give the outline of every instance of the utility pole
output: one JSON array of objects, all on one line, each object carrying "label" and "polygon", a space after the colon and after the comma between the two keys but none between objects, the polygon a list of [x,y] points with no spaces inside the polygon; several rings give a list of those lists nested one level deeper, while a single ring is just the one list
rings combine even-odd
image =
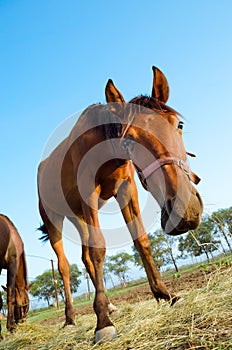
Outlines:
[{"label": "utility pole", "polygon": [[87,271],[85,268],[85,272],[87,284],[87,297],[89,301],[90,299],[90,289],[89,276]]},{"label": "utility pole", "polygon": [[55,276],[54,264],[53,260],[51,260],[52,270],[53,279],[55,291],[55,295],[57,308],[59,311],[59,302],[58,295],[57,284],[57,280]]}]

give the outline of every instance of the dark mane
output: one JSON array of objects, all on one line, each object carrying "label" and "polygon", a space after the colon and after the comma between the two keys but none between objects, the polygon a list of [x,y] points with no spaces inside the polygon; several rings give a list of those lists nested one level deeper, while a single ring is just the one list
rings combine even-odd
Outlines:
[{"label": "dark mane", "polygon": [[129,103],[134,103],[132,104],[140,105],[147,108],[151,109],[159,113],[169,113],[179,115],[181,114],[179,113],[172,108],[168,106],[160,101],[152,97],[142,95],[137,97],[136,97],[129,101]]},{"label": "dark mane", "polygon": [[87,118],[91,123],[91,119],[96,120],[96,116],[98,115],[100,116],[100,120],[99,124],[96,128],[100,128],[105,136],[106,139],[118,138],[120,136],[121,132],[121,124],[119,119],[118,118],[118,123],[116,123],[116,115],[110,110],[109,105],[105,105],[98,103],[100,104],[95,104],[91,105],[83,111],[83,112],[81,116],[83,118]]},{"label": "dark mane", "polygon": [[25,283],[28,288],[28,275],[27,271],[26,256],[25,251],[23,251],[21,258],[22,258],[23,270]]}]

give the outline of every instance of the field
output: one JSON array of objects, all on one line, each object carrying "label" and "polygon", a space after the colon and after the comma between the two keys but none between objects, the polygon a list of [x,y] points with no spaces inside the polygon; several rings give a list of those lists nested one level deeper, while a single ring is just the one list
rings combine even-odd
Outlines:
[{"label": "field", "polygon": [[96,318],[93,313],[91,304],[80,300],[75,303],[78,315],[76,321],[76,327],[62,328],[64,322],[63,309],[57,311],[53,309],[32,312],[28,318],[27,323],[20,325],[14,334],[10,334],[6,331],[3,332],[4,339],[0,344],[0,350],[11,350],[78,350],[96,349],[105,350],[115,349],[120,350],[139,349],[144,350],[199,349],[232,350],[232,295],[231,291],[232,281],[232,267],[218,264],[209,266],[205,265],[199,266],[193,270],[182,272],[178,275],[173,274],[165,278],[166,283],[172,291],[175,290],[181,297],[180,301],[171,307],[165,302],[157,303],[153,298],[146,283],[121,290],[117,290],[109,293],[111,301],[119,308],[111,317],[117,329],[118,337],[114,342],[100,345],[93,343]]}]

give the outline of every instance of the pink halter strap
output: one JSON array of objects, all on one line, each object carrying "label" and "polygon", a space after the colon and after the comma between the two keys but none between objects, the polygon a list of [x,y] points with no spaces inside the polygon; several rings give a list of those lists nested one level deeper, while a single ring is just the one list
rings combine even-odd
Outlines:
[{"label": "pink halter strap", "polygon": [[186,163],[182,160],[177,158],[171,157],[167,157],[165,158],[160,158],[155,161],[149,165],[142,171],[138,171],[139,176],[143,182],[153,173],[161,167],[165,165],[171,164],[175,164],[176,165],[188,176],[189,180],[196,184],[200,183],[200,178],[194,173],[191,170]]}]

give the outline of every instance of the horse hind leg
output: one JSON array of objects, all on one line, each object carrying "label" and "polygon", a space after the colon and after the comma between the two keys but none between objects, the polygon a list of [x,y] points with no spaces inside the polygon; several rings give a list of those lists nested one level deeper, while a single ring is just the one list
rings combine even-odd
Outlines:
[{"label": "horse hind leg", "polygon": [[62,277],[65,293],[65,312],[66,320],[64,326],[75,325],[75,312],[71,293],[70,280],[70,268],[69,263],[65,255],[62,240],[60,240],[54,243],[52,241],[51,244],[57,256],[58,260],[58,266],[59,272]]},{"label": "horse hind leg", "polygon": [[65,314],[66,318],[64,326],[75,325],[75,311],[73,305],[70,284],[70,268],[69,263],[66,257],[64,250],[62,238],[62,233],[63,223],[64,217],[56,214],[52,214],[52,223],[48,217],[44,210],[40,208],[40,212],[50,241],[50,243],[58,259],[58,266],[59,272],[62,278],[64,286],[65,298]]}]

